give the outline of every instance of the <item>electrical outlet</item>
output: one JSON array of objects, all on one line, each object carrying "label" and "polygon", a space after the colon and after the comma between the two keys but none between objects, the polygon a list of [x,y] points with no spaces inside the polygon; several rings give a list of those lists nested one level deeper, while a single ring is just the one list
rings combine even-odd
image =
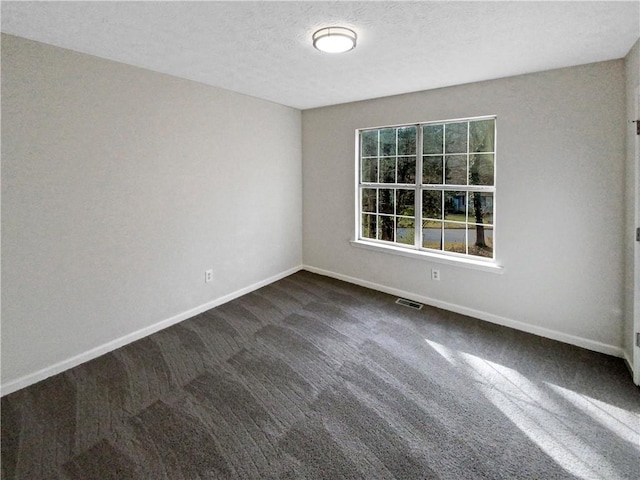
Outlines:
[{"label": "electrical outlet", "polygon": [[211,269],[205,271],[205,283],[208,283],[213,281],[213,270]]},{"label": "electrical outlet", "polygon": [[437,269],[432,269],[431,272],[431,279],[435,281],[440,281],[440,271]]}]

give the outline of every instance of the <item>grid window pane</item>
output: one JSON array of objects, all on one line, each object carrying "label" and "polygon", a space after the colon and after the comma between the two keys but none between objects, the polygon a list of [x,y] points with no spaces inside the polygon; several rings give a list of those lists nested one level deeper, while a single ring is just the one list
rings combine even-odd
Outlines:
[{"label": "grid window pane", "polygon": [[413,217],[415,214],[415,191],[406,189],[397,189],[396,192],[396,215],[409,216]]},{"label": "grid window pane", "polygon": [[443,184],[443,156],[424,156],[423,159],[423,184]]},{"label": "grid window pane", "polygon": [[376,239],[377,226],[376,215],[370,214],[362,214],[362,237],[366,238]]},{"label": "grid window pane", "polygon": [[444,250],[446,251],[466,254],[466,225],[462,224],[462,229],[460,224],[445,222],[444,225]]},{"label": "grid window pane", "polygon": [[470,156],[469,175],[469,185],[483,185],[494,186],[494,154],[475,154]]},{"label": "grid window pane", "polygon": [[378,218],[378,227],[379,225],[378,234],[378,238],[381,240],[390,241],[394,240],[394,216],[384,216],[380,215]]},{"label": "grid window pane", "polygon": [[442,222],[438,221],[430,221],[423,221],[422,234],[422,244],[423,248],[427,248],[439,250],[442,250]]},{"label": "grid window pane", "polygon": [[379,139],[380,147],[379,151],[381,156],[396,156],[396,129],[384,129],[379,131],[380,135]]},{"label": "grid window pane", "polygon": [[488,258],[493,258],[493,227],[485,225],[470,225],[468,227],[468,241],[469,245],[468,250],[468,254],[471,255]]},{"label": "grid window pane", "polygon": [[410,245],[414,245],[415,239],[415,220],[411,218],[396,217],[396,242]]},{"label": "grid window pane", "polygon": [[365,131],[361,133],[362,144],[361,149],[361,155],[364,157],[378,156],[378,131]]},{"label": "grid window pane", "polygon": [[442,219],[442,197],[443,193],[442,191],[428,190],[423,190],[423,200],[422,204],[423,216],[425,218],[438,219]]},{"label": "grid window pane", "polygon": [[376,213],[376,196],[377,192],[376,189],[368,188],[364,188],[362,191],[362,212],[367,212]]},{"label": "grid window pane", "polygon": [[468,223],[487,224],[493,224],[493,193],[489,192],[469,192],[468,219]]},{"label": "grid window pane", "polygon": [[[444,191],[444,219],[458,222],[461,222],[463,228],[466,221],[467,192],[463,191]],[[462,228],[460,227],[451,227],[454,228]]]},{"label": "grid window pane", "polygon": [[395,156],[391,158],[382,158],[380,161],[380,183],[396,183],[396,163]]},{"label": "grid window pane", "polygon": [[416,179],[416,156],[412,157],[401,157],[398,159],[397,172],[397,183],[415,183]]},{"label": "grid window pane", "polygon": [[362,159],[362,182],[369,183],[374,183],[378,181],[377,173],[378,171],[378,163],[377,158],[373,158],[369,159]]},{"label": "grid window pane", "polygon": [[485,119],[487,120],[472,121],[469,125],[469,143],[470,141],[469,150],[471,152],[494,152],[495,130],[495,119]]},{"label": "grid window pane", "polygon": [[445,153],[449,154],[458,153],[467,153],[467,134],[468,122],[461,122],[459,123],[453,123],[445,124]]},{"label": "grid window pane", "polygon": [[444,125],[440,124],[441,125],[427,125],[423,127],[423,154],[443,154],[443,139]]},{"label": "grid window pane", "polygon": [[394,189],[385,189],[381,188],[378,192],[378,203],[379,213],[394,214]]},{"label": "grid window pane", "polygon": [[416,155],[416,134],[417,130],[415,126],[398,128],[398,155]]},{"label": "grid window pane", "polygon": [[445,183],[451,185],[467,185],[467,155],[445,155]]}]

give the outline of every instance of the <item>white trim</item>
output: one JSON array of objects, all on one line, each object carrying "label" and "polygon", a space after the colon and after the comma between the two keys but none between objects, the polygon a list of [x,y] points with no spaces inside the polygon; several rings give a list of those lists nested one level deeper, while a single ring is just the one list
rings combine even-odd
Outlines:
[{"label": "white trim", "polygon": [[[632,301],[632,317],[631,321],[633,325],[632,336],[632,356],[630,364],[632,368],[634,383],[640,387],[640,345],[637,344],[636,336],[640,331],[640,245],[636,240],[633,244],[633,273],[634,297]],[[640,138],[632,129],[630,133],[634,138],[633,146],[635,158],[634,164],[631,168],[634,173],[635,178],[633,196],[633,200],[635,204],[632,208],[635,212],[633,230],[640,227]],[[640,85],[636,85],[634,95],[633,101],[635,105],[635,112],[634,119],[640,119]]]},{"label": "white trim", "polygon": [[539,327],[515,320],[455,304],[438,300],[409,292],[353,277],[310,266],[304,265],[303,269],[310,272],[326,276],[368,288],[415,301],[493,323],[554,340],[613,356],[624,358],[623,352],[620,347],[568,334],[543,327]]},{"label": "white trim", "polygon": [[79,354],[37,371],[6,383],[0,386],[1,397],[60,373],[131,343],[192,317],[277,281],[303,269],[302,264],[261,281],[235,291],[224,296],[178,314],[174,316],[138,330]]},{"label": "white trim", "polygon": [[631,358],[633,357],[628,354],[630,353],[623,349],[621,349],[622,353],[622,356],[625,364],[633,379],[634,371],[632,365],[632,361]]},{"label": "white trim", "polygon": [[491,115],[487,115],[472,117],[465,117],[454,119],[441,120],[421,121],[412,122],[401,124],[395,124],[360,128],[356,131],[378,130],[382,129],[397,128],[402,128],[417,125],[445,124],[450,123],[457,123],[465,121],[475,121],[489,119],[494,119],[498,117],[495,113]]},{"label": "white trim", "polygon": [[448,255],[405,247],[384,244],[371,241],[357,240],[350,240],[352,246],[380,252],[424,260],[472,269],[485,271],[500,274],[504,273],[504,267],[496,263],[490,261],[474,260],[465,255],[464,257],[460,256]]}]

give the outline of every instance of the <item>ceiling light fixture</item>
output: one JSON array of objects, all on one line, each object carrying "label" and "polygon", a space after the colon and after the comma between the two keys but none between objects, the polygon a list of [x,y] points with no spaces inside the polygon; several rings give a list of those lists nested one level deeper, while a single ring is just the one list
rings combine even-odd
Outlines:
[{"label": "ceiling light fixture", "polygon": [[356,45],[357,36],[355,32],[347,28],[341,27],[326,27],[315,32],[312,37],[314,47],[322,52],[333,53],[342,53],[354,49]]}]

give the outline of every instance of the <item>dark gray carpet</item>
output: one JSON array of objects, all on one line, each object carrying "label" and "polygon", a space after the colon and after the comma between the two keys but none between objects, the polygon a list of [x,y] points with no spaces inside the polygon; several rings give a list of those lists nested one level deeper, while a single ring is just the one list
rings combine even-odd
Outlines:
[{"label": "dark gray carpet", "polygon": [[621,360],[429,307],[416,311],[395,304],[393,297],[306,272],[300,272],[278,282],[2,399],[2,479],[404,479],[637,479],[640,471],[640,396]]}]

